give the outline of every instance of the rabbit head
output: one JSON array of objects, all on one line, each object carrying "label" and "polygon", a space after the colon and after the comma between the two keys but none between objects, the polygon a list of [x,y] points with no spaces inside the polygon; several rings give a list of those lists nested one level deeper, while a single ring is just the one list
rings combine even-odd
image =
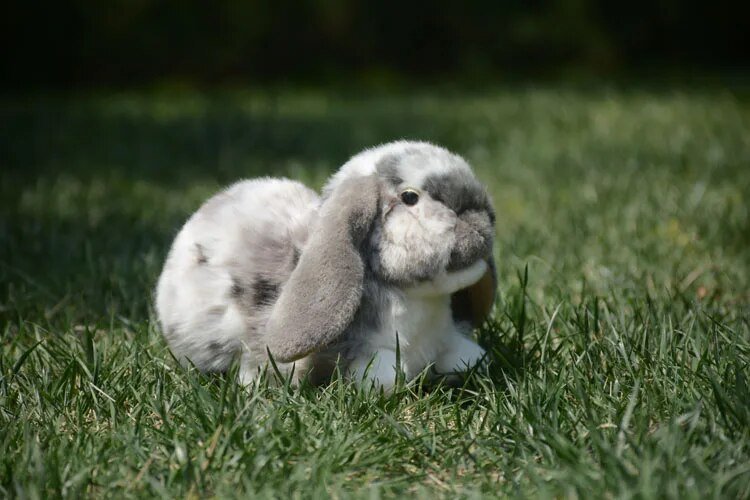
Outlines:
[{"label": "rabbit head", "polygon": [[[380,222],[374,226],[370,243],[372,268],[374,273],[388,283],[404,286],[428,280],[440,272],[463,269],[481,259],[489,259],[492,251],[494,212],[487,193],[464,160],[442,148],[422,143],[398,143],[383,147],[381,156],[374,164],[375,175],[381,180],[380,197]],[[342,170],[343,175],[352,167],[345,166]]]},{"label": "rabbit head", "polygon": [[345,164],[325,187],[317,224],[303,250],[297,266],[284,286],[270,316],[266,339],[270,353],[282,362],[298,359],[336,340],[347,329],[362,306],[365,276],[391,287],[405,288],[427,282],[439,275],[466,268],[484,259],[490,271],[476,284],[453,295],[452,306],[455,319],[479,323],[488,312],[494,298],[495,274],[492,253],[495,215],[489,196],[468,165],[462,158],[442,148],[427,143],[402,141],[388,144],[360,153]]}]

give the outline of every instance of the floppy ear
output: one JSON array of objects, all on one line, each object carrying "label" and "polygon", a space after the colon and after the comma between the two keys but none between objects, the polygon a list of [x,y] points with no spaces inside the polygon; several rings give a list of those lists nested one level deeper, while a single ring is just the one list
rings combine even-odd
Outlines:
[{"label": "floppy ear", "polygon": [[379,197],[379,184],[375,175],[347,180],[339,185],[321,207],[317,224],[303,250],[298,263],[282,290],[278,299],[274,305],[267,325],[266,344],[274,359],[284,362],[294,361],[334,341],[351,323],[361,301],[365,266],[360,250],[378,213]]},{"label": "floppy ear", "polygon": [[481,279],[476,283],[451,295],[451,308],[453,317],[455,321],[468,321],[474,327],[478,327],[486,320],[490,313],[494,302],[497,285],[497,278],[494,260],[491,256],[487,261],[488,265],[487,271]]}]

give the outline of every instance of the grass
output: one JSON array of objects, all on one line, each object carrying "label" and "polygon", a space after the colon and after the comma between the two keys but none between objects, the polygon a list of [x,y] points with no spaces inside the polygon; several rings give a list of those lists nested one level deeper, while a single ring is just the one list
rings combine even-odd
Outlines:
[{"label": "grass", "polygon": [[[750,494],[750,104],[746,89],[661,90],[575,89],[551,86],[464,93],[431,91],[361,97],[321,91],[148,91],[5,98],[0,109],[0,329],[0,497],[136,497],[233,496],[318,497],[444,496],[748,498]],[[492,193],[498,213],[497,245],[500,285],[494,316],[477,335],[493,354],[490,374],[470,376],[461,389],[402,387],[390,397],[364,393],[339,380],[321,389],[268,384],[245,391],[228,376],[206,376],[177,366],[156,329],[151,303],[153,286],[171,238],[188,215],[218,187],[245,176],[286,175],[318,187],[350,155],[367,146],[400,137],[434,140],[467,156]]]}]

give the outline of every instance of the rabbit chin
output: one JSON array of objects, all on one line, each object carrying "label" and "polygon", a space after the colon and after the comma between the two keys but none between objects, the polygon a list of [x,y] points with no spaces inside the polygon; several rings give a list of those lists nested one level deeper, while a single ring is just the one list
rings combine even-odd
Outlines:
[{"label": "rabbit chin", "polygon": [[466,288],[476,283],[487,273],[489,266],[485,260],[480,260],[463,269],[456,271],[447,271],[443,270],[429,280],[407,287],[404,291],[407,295],[415,297],[432,297],[447,296]]}]

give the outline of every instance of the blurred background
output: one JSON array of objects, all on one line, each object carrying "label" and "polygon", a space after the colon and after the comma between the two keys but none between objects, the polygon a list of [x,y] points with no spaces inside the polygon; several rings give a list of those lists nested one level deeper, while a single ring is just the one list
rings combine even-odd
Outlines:
[{"label": "blurred background", "polygon": [[486,83],[488,79],[647,75],[693,77],[705,74],[737,75],[748,69],[750,10],[747,2],[658,0],[651,1],[601,2],[593,0],[425,1],[407,2],[397,1],[357,2],[342,0],[110,0],[70,0],[66,1],[10,1],[2,7],[3,56],[0,70],[4,87],[12,88],[142,84],[165,80],[206,84],[261,82],[367,82],[382,83],[447,80]]},{"label": "blurred background", "polygon": [[[0,56],[0,317],[88,318],[102,311],[140,320],[148,315],[151,290],[173,236],[189,214],[221,187],[242,178],[268,175],[293,177],[317,189],[350,156],[367,147],[401,138],[431,140],[467,157],[492,195],[498,212],[498,257],[503,286],[512,286],[516,272],[531,262],[533,283],[540,297],[569,297],[585,290],[650,290],[652,297],[681,283],[741,296],[746,293],[749,210],[745,200],[750,188],[749,10],[748,3],[654,1],[598,2],[590,0],[374,2],[335,0],[84,0],[48,1],[4,1],[0,10],[3,50]],[[695,280],[695,268],[712,270]]]}]

